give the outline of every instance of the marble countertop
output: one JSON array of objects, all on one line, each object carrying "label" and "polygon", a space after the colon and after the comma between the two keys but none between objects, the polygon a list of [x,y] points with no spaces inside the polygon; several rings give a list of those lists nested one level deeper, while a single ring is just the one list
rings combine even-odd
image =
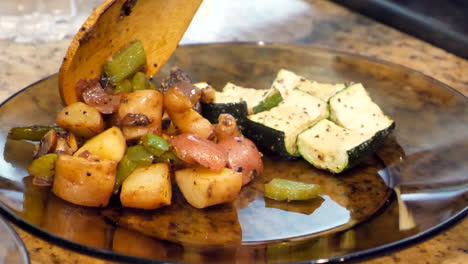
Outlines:
[{"label": "marble countertop", "polygon": [[[453,55],[443,50],[355,13],[328,1],[322,0],[241,0],[237,1],[221,0],[206,0],[180,44],[238,41],[260,41],[312,45],[340,50],[378,58],[408,67],[426,74],[450,86],[468,97],[468,61]],[[9,40],[0,40],[0,101],[4,100],[22,88],[40,79],[57,72],[70,41],[70,37],[60,41],[48,42],[17,43]],[[363,263],[442,263],[447,264],[468,263],[468,218],[450,229],[420,244],[380,258],[370,260]],[[28,249],[33,263],[107,263],[51,245],[19,229],[20,234]]]}]

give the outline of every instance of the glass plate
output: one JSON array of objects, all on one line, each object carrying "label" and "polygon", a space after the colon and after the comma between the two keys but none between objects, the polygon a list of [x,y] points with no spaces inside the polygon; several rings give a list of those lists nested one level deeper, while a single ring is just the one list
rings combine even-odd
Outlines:
[{"label": "glass plate", "polygon": [[28,254],[24,245],[22,241],[16,232],[8,222],[4,218],[0,216],[0,263],[19,264],[29,264],[29,259]]},{"label": "glass plate", "polygon": [[[359,166],[341,175],[332,175],[315,169],[303,161],[281,161],[273,157],[265,157],[265,173],[243,189],[238,200],[234,203],[201,210],[191,208],[175,192],[173,206],[154,211],[123,210],[115,201],[106,209],[86,208],[72,205],[57,198],[46,189],[32,186],[26,168],[31,161],[34,145],[30,142],[6,140],[10,127],[53,124],[55,116],[62,106],[57,87],[57,77],[53,76],[31,85],[9,99],[0,108],[0,212],[25,230],[58,245],[97,257],[128,262],[241,263],[247,262],[264,263],[306,261],[313,263],[330,263],[361,260],[400,249],[421,241],[450,226],[467,214],[468,190],[468,106],[466,97],[431,78],[403,67],[376,60],[334,51],[302,46],[244,43],[181,46],[164,68],[155,78],[157,84],[169,71],[170,67],[177,65],[189,73],[195,82],[207,81],[219,89],[228,81],[247,87],[268,88],[279,69],[284,68],[319,82],[337,83],[362,82],[379,106],[396,121],[396,129],[376,154],[368,158]],[[262,185],[273,177],[293,178],[322,185],[324,191],[320,198],[304,203],[279,203],[262,197]],[[171,242],[157,239],[153,236],[163,237]]]}]

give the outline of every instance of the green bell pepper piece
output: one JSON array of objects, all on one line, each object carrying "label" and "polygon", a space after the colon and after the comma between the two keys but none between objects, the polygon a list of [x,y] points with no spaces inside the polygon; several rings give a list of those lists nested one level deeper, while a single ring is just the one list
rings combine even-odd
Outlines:
[{"label": "green bell pepper piece", "polygon": [[308,184],[300,182],[282,179],[275,178],[268,183],[264,185],[264,196],[276,200],[285,200],[289,201],[294,200],[306,200],[314,198],[318,196],[321,191],[321,186],[314,184]]}]

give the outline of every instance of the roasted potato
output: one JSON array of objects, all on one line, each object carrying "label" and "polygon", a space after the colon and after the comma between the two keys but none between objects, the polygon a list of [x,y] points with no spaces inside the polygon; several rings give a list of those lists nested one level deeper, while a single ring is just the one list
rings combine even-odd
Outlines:
[{"label": "roasted potato", "polygon": [[93,161],[82,157],[65,155],[59,155],[56,161],[55,176],[52,191],[59,197],[74,204],[95,207],[103,207],[108,205],[115,183],[115,176],[117,164],[116,160],[104,159],[97,161]]},{"label": "roasted potato", "polygon": [[172,149],[176,156],[185,162],[189,164],[196,165],[200,165],[216,172],[221,172],[226,166],[228,162],[227,156],[223,149],[219,146],[213,142],[190,134],[181,134],[176,136],[169,139],[169,142],[172,147]]},{"label": "roasted potato", "polygon": [[230,169],[225,168],[221,172],[217,173],[205,168],[187,168],[175,172],[175,179],[178,186],[188,203],[197,208],[202,208],[235,200],[238,195],[242,185],[242,173],[236,172]]},{"label": "roasted potato", "polygon": [[[153,90],[139,90],[134,92],[123,94],[121,102],[117,114],[117,120],[121,125],[124,136],[127,140],[137,139],[146,134],[154,134],[161,135],[162,131],[163,100],[163,96],[159,91]],[[125,120],[131,119],[132,115],[140,119],[144,117],[145,122],[140,122],[137,118],[133,124],[127,124]],[[131,120],[126,121],[131,123]]]},{"label": "roasted potato", "polygon": [[213,133],[214,129],[211,123],[194,109],[189,97],[181,90],[176,86],[174,86],[167,91],[164,96],[164,107],[172,121],[180,132],[183,133],[196,135],[197,137],[205,139],[209,138]]},{"label": "roasted potato", "polygon": [[227,154],[228,160],[228,167],[235,171],[242,172],[243,178],[243,185],[247,184],[254,178],[258,175],[262,174],[263,170],[262,154],[259,151],[253,142],[246,138],[242,137],[226,137],[218,143],[218,146],[222,148]]},{"label": "roasted potato", "polygon": [[66,130],[71,132],[75,135],[80,137],[89,138],[94,136],[98,134],[104,130],[104,123],[102,115],[93,107],[81,102],[76,102],[65,107],[61,110],[56,119],[57,124],[62,127]]},{"label": "roasted potato", "polygon": [[126,142],[124,137],[120,129],[116,127],[112,127],[94,137],[89,140],[79,149],[74,153],[74,156],[79,156],[83,154],[83,152],[87,151],[93,155],[98,157],[101,159],[109,159],[118,162],[122,159],[126,149]]},{"label": "roasted potato", "polygon": [[172,193],[172,189],[169,172],[169,166],[165,163],[159,163],[146,167],[142,167],[135,170],[127,177],[123,183],[120,195],[120,199],[123,206],[144,209],[154,209],[171,204]]}]

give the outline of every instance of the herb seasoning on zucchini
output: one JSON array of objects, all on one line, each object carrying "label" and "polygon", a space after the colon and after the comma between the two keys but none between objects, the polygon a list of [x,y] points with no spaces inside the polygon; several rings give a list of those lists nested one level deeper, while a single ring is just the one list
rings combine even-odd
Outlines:
[{"label": "herb seasoning on zucchini", "polygon": [[283,98],[287,97],[292,89],[298,89],[306,92],[327,102],[329,98],[341,90],[345,88],[345,85],[341,83],[337,84],[321,83],[314,81],[308,79],[285,69],[281,69],[278,73],[271,87],[275,89],[279,90]]},{"label": "herb seasoning on zucchini", "polygon": [[324,120],[302,133],[298,136],[297,145],[302,157],[313,165],[318,168],[327,170],[334,173],[340,173],[347,169],[352,167],[371,154],[378,148],[385,138],[395,127],[394,121],[388,118],[376,104],[372,101],[367,92],[361,84],[352,84],[332,97],[329,102],[330,116],[330,120]]},{"label": "herb seasoning on zucchini", "polygon": [[383,131],[375,134],[367,132],[356,131],[344,128],[328,120],[322,120],[314,126],[298,135],[297,143],[298,149],[303,158],[317,168],[327,170],[333,173],[340,173],[354,166],[374,152],[388,133]]},{"label": "herb seasoning on zucchini", "polygon": [[330,119],[337,124],[348,129],[366,132],[375,132],[387,129],[393,126],[394,121],[388,118],[382,111],[377,104],[374,103],[361,83],[357,83],[349,86],[332,97],[329,102],[330,115]]},{"label": "herb seasoning on zucchini", "polygon": [[319,121],[328,117],[327,103],[307,93],[297,89],[290,91],[288,97],[277,106],[267,111],[264,111],[250,116],[246,119],[245,126],[244,135],[249,138],[264,152],[275,153],[284,158],[289,159],[294,159],[300,156],[296,146],[296,139],[298,134]]}]

